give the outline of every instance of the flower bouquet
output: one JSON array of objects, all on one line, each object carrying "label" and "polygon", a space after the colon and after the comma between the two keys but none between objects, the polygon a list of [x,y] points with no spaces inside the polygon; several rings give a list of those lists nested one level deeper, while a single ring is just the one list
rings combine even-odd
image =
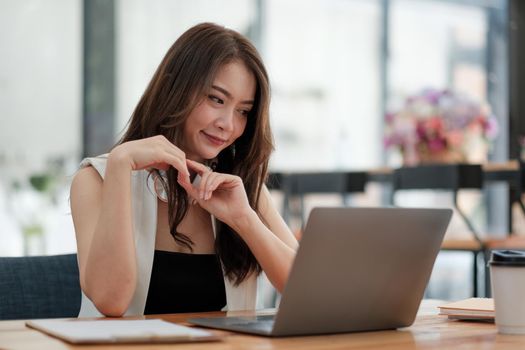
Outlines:
[{"label": "flower bouquet", "polygon": [[397,148],[403,156],[404,165],[414,165],[420,163],[462,162],[481,162],[486,160],[489,142],[497,136],[498,128],[496,118],[491,114],[488,107],[476,102],[464,95],[448,90],[425,89],[418,94],[408,97],[400,110],[386,114],[386,125],[385,148]]}]

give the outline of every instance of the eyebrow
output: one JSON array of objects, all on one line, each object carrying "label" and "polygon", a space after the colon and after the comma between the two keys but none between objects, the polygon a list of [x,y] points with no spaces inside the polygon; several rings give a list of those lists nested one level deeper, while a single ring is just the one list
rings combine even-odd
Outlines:
[{"label": "eyebrow", "polygon": [[[226,96],[231,99],[232,98],[232,94],[228,91],[225,89],[221,87],[216,85],[212,85],[212,88],[222,93]],[[244,100],[246,101],[241,101],[241,104],[248,104],[253,105],[255,101],[251,100]]]}]

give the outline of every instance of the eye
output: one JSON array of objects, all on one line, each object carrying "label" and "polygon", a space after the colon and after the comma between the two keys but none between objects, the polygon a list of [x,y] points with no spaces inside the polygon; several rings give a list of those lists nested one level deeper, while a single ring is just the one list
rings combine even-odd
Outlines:
[{"label": "eye", "polygon": [[208,98],[212,101],[219,104],[224,104],[224,100],[223,100],[220,98],[214,95],[208,95]]},{"label": "eye", "polygon": [[239,113],[244,116],[246,117],[249,116],[249,115],[251,111],[252,110],[239,110]]}]

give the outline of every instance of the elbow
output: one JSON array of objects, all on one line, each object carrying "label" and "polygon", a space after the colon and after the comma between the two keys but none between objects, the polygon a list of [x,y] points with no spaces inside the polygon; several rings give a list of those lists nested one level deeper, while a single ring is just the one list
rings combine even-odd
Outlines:
[{"label": "elbow", "polygon": [[272,283],[274,288],[281,294],[283,293],[288,280],[287,277],[283,277],[285,278],[281,278],[273,283]]},{"label": "elbow", "polygon": [[284,291],[284,287],[283,285],[277,286],[274,285],[274,287],[277,292],[282,295]]},{"label": "elbow", "polygon": [[131,293],[124,293],[120,291],[116,291],[109,293],[96,293],[90,298],[93,303],[99,312],[108,317],[120,317],[124,315],[127,310],[129,306],[131,301],[132,295]]},{"label": "elbow", "polygon": [[92,300],[97,309],[102,314],[107,317],[122,317],[125,313],[129,305],[129,303],[118,302],[114,300],[96,300],[98,301]]},{"label": "elbow", "polygon": [[104,288],[98,284],[90,286],[88,285],[83,289],[87,297],[89,298],[100,313],[107,317],[120,317],[124,315],[130,305],[135,289],[135,283],[133,283],[133,279],[120,284],[119,286],[107,286]]},{"label": "elbow", "polygon": [[283,271],[271,282],[276,290],[281,294],[283,293],[287,283],[288,283],[290,275],[291,269],[291,265]]}]

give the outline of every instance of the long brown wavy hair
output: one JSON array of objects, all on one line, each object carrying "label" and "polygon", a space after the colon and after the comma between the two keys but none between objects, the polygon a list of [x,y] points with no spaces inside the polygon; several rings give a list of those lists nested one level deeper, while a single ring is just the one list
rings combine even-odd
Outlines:
[{"label": "long brown wavy hair", "polygon": [[[242,179],[250,205],[257,212],[260,193],[267,176],[269,157],[274,148],[269,119],[270,86],[268,76],[262,60],[255,47],[243,36],[237,32],[212,23],[202,23],[189,29],[178,38],[168,51],[156,71],[133,113],[126,132],[117,144],[158,135],[163,135],[176,145],[181,138],[184,124],[191,111],[205,98],[219,69],[226,64],[237,60],[243,63],[254,76],[256,80],[256,90],[253,107],[249,113],[245,130],[233,145],[220,152],[215,171],[237,175]],[[223,265],[225,275],[237,285],[253,272],[260,273],[261,267],[242,238],[226,224],[216,220],[217,235],[215,242],[215,249]],[[193,242],[189,237],[176,230],[188,211],[188,200],[186,192],[177,182],[177,170],[171,166],[167,173],[167,180],[163,183],[168,194],[168,204],[170,232],[176,242],[187,247],[192,251]]]}]

